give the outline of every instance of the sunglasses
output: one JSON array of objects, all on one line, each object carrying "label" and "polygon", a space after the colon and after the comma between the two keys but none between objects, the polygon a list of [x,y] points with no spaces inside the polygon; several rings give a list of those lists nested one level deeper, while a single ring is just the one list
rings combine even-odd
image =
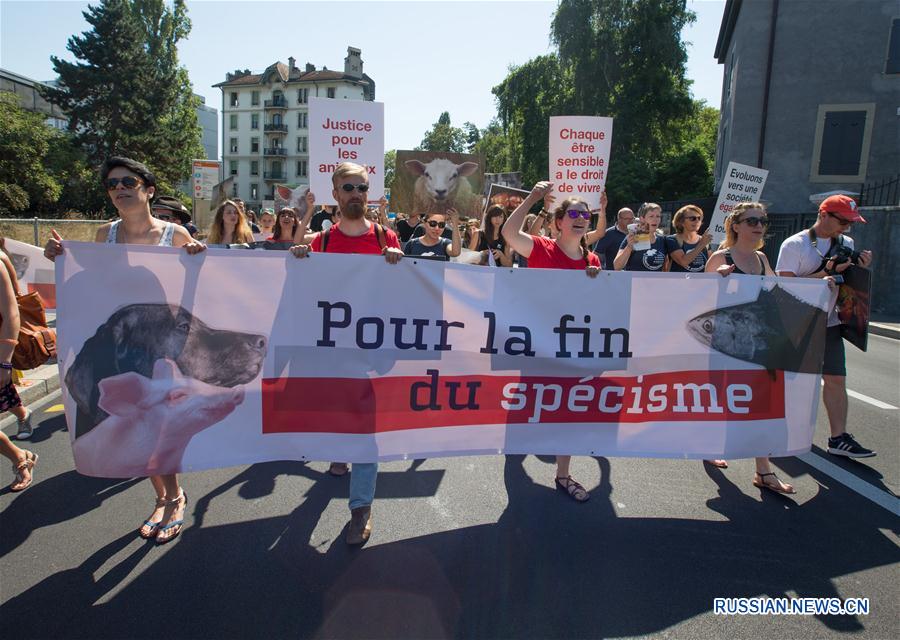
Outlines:
[{"label": "sunglasses", "polygon": [[439,228],[444,229],[446,226],[446,222],[430,221],[426,223],[429,227],[434,228]]},{"label": "sunglasses", "polygon": [[355,190],[365,194],[369,189],[369,185],[365,183],[356,185],[346,183],[341,186],[342,190],[349,193]]},{"label": "sunglasses", "polygon": [[165,221],[174,221],[174,219],[172,216],[165,214],[155,214],[155,217],[160,220]]},{"label": "sunglasses", "polygon": [[106,189],[111,191],[116,189],[120,183],[127,189],[135,189],[143,185],[143,181],[139,178],[132,176],[126,176],[122,178],[108,178],[105,183]]},{"label": "sunglasses", "polygon": [[574,210],[575,209],[566,211],[570,219],[576,219],[581,217],[585,220],[590,220],[592,214],[588,211]]},{"label": "sunglasses", "polygon": [[682,218],[686,221],[690,221],[692,222],[701,220],[702,219],[698,216],[685,216]]},{"label": "sunglasses", "polygon": [[837,220],[841,226],[850,226],[853,222],[845,219],[840,216],[836,214],[831,212],[827,212],[827,215]]},{"label": "sunglasses", "polygon": [[738,223],[745,223],[751,227],[756,227],[760,225],[764,227],[768,227],[769,223],[769,219],[765,217],[749,217],[738,221]]}]

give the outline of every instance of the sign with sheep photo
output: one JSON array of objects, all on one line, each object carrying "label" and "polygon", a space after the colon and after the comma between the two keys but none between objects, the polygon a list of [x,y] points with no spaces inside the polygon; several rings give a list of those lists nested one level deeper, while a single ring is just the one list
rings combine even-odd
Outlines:
[{"label": "sign with sheep photo", "polygon": [[409,213],[416,212],[423,214],[434,212],[445,213],[453,207],[464,217],[480,217],[482,209],[483,169],[483,156],[443,152],[397,151],[396,168],[392,191],[392,210]]}]

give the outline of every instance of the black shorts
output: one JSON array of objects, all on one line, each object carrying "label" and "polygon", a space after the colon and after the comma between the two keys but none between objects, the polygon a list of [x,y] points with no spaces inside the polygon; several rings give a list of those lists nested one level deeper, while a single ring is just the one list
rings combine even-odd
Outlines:
[{"label": "black shorts", "polygon": [[844,342],[841,333],[841,328],[839,324],[835,326],[827,327],[824,352],[823,375],[846,376],[845,353]]}]

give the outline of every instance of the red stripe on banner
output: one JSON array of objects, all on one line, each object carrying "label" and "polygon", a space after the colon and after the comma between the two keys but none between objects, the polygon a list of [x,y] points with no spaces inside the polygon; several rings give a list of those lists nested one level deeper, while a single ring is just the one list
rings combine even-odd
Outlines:
[{"label": "red stripe on banner", "polygon": [[660,373],[631,377],[576,378],[529,376],[440,376],[437,370],[431,370],[423,377],[339,378],[286,378],[262,380],[263,433],[331,433],[362,434],[424,428],[489,424],[608,423],[742,421],[781,419],[786,415],[783,371],[689,371]]}]

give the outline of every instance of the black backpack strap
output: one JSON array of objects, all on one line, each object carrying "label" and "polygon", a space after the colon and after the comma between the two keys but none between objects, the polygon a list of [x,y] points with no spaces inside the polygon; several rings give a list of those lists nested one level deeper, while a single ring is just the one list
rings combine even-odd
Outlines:
[{"label": "black backpack strap", "polygon": [[760,274],[765,276],[766,272],[765,264],[761,255],[759,251],[756,251],[755,253],[759,263],[760,267]]},{"label": "black backpack strap", "polygon": [[731,253],[730,249],[726,249],[724,253],[724,257],[727,265],[729,266],[733,266],[735,264]]},{"label": "black backpack strap", "polygon": [[321,252],[323,253],[327,251],[327,246],[331,231],[332,227],[329,228],[322,232],[321,243]]}]

